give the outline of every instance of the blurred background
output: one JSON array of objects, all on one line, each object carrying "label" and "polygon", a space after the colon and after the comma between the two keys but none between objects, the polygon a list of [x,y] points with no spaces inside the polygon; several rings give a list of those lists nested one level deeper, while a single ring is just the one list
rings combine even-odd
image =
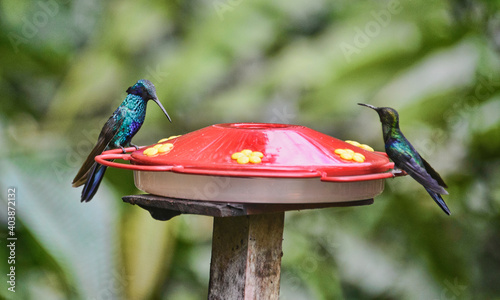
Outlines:
[{"label": "blurred background", "polygon": [[[453,214],[447,217],[416,182],[407,177],[387,180],[384,192],[369,206],[292,212],[286,213],[281,280],[281,299],[500,299],[500,153],[500,24],[499,1],[450,0],[446,1],[293,1],[236,0],[152,1],[41,0],[33,1],[0,1],[0,171],[0,274],[7,274],[7,188],[17,189],[16,299],[205,299],[207,294],[211,245],[211,217],[179,216],[168,222],[154,221],[145,210],[123,203],[120,196],[141,193],[135,188],[130,171],[109,169],[93,202],[80,204],[81,189],[71,188],[71,181],[97,139],[100,128],[126,95],[125,90],[143,77],[155,83],[158,96],[174,121],[171,125],[155,104],[149,104],[146,121],[133,143],[147,146],[164,137],[186,133],[213,124],[227,122],[271,122],[303,125],[338,138],[357,140],[383,152],[382,130],[376,112],[356,105],[357,101],[399,110],[403,132],[448,183],[450,195],[444,197]],[[14,297],[7,289],[6,275],[0,276],[0,298]]]}]

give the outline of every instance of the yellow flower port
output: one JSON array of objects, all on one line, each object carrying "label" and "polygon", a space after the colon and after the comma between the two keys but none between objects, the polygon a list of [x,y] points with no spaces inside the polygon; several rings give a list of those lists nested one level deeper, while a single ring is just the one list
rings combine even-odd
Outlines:
[{"label": "yellow flower port", "polygon": [[333,152],[336,154],[340,156],[340,158],[344,159],[345,160],[350,160],[352,161],[361,163],[365,161],[365,157],[363,154],[352,151],[354,150],[348,149],[337,149]]},{"label": "yellow flower port", "polygon": [[245,149],[241,151],[233,153],[231,156],[231,158],[240,164],[246,164],[250,162],[251,163],[256,164],[261,163],[262,159],[265,155],[261,152],[257,151],[253,151],[249,149]]},{"label": "yellow flower port", "polygon": [[164,144],[157,144],[144,150],[143,154],[150,157],[155,156],[159,154],[165,154],[169,152],[173,149],[174,145],[171,143],[168,143]]}]

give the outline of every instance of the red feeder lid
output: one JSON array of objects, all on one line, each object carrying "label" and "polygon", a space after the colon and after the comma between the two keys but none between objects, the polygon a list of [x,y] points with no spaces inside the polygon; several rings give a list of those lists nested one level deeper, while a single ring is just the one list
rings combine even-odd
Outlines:
[{"label": "red feeder lid", "polygon": [[[137,150],[130,154],[122,154],[120,149],[109,150],[95,158],[97,162],[108,166],[134,170],[135,186],[146,192],[167,197],[211,201],[224,201],[250,203],[313,203],[353,201],[372,198],[382,192],[385,178],[394,177],[390,171],[395,166],[384,153],[367,151],[351,144],[302,126],[279,124],[253,123],[233,123],[214,125]],[[130,160],[131,164],[117,163],[114,159]]]},{"label": "red feeder lid", "polygon": [[[209,126],[193,132],[171,139],[160,144],[170,143],[173,147],[167,152],[148,156],[146,151],[154,145],[139,149],[126,158],[122,157],[105,157],[97,160],[101,163],[119,168],[125,165],[107,161],[103,159],[118,158],[126,159],[130,158],[132,165],[128,165],[128,169],[147,171],[170,171],[182,173],[223,176],[252,177],[282,177],[295,178],[318,177],[325,181],[357,181],[392,177],[392,173],[388,173],[394,166],[384,153],[368,151],[332,137],[303,126],[280,124],[258,123],[229,123]],[[248,153],[253,152],[261,156],[259,160],[242,164],[232,158],[232,154],[246,149]],[[335,153],[335,149],[349,149],[364,156],[364,161],[347,160]]]}]

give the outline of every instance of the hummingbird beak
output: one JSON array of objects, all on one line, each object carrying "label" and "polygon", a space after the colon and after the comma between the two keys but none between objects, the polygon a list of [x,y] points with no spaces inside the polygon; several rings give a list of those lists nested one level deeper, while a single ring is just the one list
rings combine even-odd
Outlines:
[{"label": "hummingbird beak", "polygon": [[172,122],[170,117],[164,108],[161,103],[158,99],[158,98],[155,97],[151,99],[161,108],[161,109],[167,117],[168,118],[170,122]]},{"label": "hummingbird beak", "polygon": [[379,108],[372,105],[361,103],[356,103],[361,106],[365,106],[375,110],[377,111],[378,109]]}]

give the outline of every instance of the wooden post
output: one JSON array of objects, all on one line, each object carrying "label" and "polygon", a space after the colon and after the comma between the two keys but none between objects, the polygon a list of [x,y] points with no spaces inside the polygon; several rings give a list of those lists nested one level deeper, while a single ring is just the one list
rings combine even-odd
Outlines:
[{"label": "wooden post", "polygon": [[180,214],[193,214],[214,216],[214,223],[208,299],[279,299],[281,258],[282,254],[282,242],[284,223],[284,215],[285,211],[333,207],[368,205],[373,203],[373,199],[344,202],[288,204],[248,203],[229,203],[181,199],[171,198],[147,194],[122,197],[124,201],[148,210],[154,219],[165,221]]},{"label": "wooden post", "polygon": [[214,217],[214,224],[210,273],[210,279],[208,299],[279,299],[280,274],[282,251],[282,242],[284,222],[284,212],[277,213],[231,217]]}]

